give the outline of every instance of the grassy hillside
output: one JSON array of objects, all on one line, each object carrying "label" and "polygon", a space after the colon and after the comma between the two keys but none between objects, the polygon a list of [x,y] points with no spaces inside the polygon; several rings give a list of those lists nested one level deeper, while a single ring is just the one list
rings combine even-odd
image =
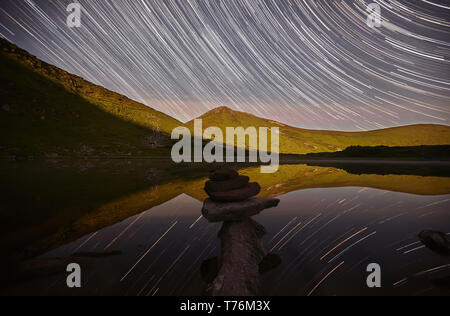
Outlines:
[{"label": "grassy hillside", "polygon": [[130,153],[134,155],[145,155],[166,154],[167,148],[157,149],[167,146],[168,138],[173,128],[182,124],[173,118],[123,96],[91,83],[51,65],[45,63],[3,39],[0,39],[0,66],[2,70],[0,74],[0,153],[10,155],[45,155],[49,156],[66,155],[90,155],[107,154],[126,155]]},{"label": "grassy hillside", "polygon": [[[220,127],[224,131],[227,126],[241,126],[245,128],[250,126],[259,127],[280,127],[280,153],[287,154],[300,154],[341,151],[350,146],[409,146],[432,145],[446,145],[450,144],[450,127],[438,125],[416,125],[364,132],[349,132],[309,130],[292,127],[276,122],[254,116],[246,113],[234,111],[226,107],[222,107],[213,110],[199,117],[203,120],[203,128],[214,126]],[[192,121],[186,124],[192,131],[194,122]]]}]

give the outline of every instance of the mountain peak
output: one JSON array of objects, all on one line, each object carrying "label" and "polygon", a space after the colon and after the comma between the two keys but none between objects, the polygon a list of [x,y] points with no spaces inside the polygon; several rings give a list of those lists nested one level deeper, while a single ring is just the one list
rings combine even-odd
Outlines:
[{"label": "mountain peak", "polygon": [[215,108],[208,112],[208,114],[216,114],[220,113],[229,112],[229,113],[234,112],[232,109],[226,106],[222,106]]}]

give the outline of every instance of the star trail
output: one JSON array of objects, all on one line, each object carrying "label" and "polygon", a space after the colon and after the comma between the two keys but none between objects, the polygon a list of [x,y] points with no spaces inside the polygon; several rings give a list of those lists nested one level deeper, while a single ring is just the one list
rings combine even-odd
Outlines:
[{"label": "star trail", "polygon": [[[73,1],[3,0],[0,9],[0,36],[27,50],[43,60],[109,89],[116,91],[183,121],[188,121],[217,106],[225,106],[299,127],[321,129],[364,130],[419,123],[450,124],[450,6],[448,1],[429,0],[395,1],[380,0],[328,1],[296,0],[202,0],[78,1],[83,7],[80,28],[68,28],[66,7]],[[382,23],[380,28],[372,28],[367,25],[369,3],[378,3],[381,8]]]}]

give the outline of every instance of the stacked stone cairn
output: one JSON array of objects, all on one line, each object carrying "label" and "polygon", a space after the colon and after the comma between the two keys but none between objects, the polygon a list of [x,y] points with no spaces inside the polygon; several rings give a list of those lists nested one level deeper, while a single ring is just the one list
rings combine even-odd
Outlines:
[{"label": "stacked stone cairn", "polygon": [[253,296],[259,294],[261,274],[278,266],[281,262],[279,256],[272,254],[268,255],[263,246],[262,239],[265,233],[265,228],[250,218],[266,209],[276,207],[279,203],[278,199],[255,198],[262,191],[259,183],[250,183],[249,177],[239,175],[237,171],[229,168],[214,169],[205,185],[205,190],[209,197],[204,203],[202,213],[207,220],[214,223],[223,222],[222,228],[218,235],[221,240],[221,253],[219,257],[205,261],[201,269],[208,285],[205,294],[213,296]]}]

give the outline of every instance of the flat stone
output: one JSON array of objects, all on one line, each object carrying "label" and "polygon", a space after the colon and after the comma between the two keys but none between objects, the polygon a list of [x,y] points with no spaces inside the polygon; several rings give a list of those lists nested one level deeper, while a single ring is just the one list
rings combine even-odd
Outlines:
[{"label": "flat stone", "polygon": [[441,232],[437,231],[432,231],[427,230],[420,232],[419,237],[423,244],[433,251],[441,255],[446,256],[450,256],[450,242],[445,234]]},{"label": "flat stone", "polygon": [[212,172],[211,177],[210,175],[210,180],[217,181],[221,181],[230,180],[238,177],[239,175],[237,171],[232,169],[225,168],[223,169],[218,169]]},{"label": "flat stone", "polygon": [[210,222],[239,221],[246,219],[258,214],[266,209],[275,207],[279,204],[280,200],[276,199],[258,198],[252,198],[245,201],[239,202],[224,203],[216,202],[211,199],[207,199],[204,203],[202,211],[203,216]]},{"label": "flat stone", "polygon": [[230,191],[220,192],[212,192],[208,193],[211,199],[218,202],[234,202],[243,201],[248,199],[259,194],[261,190],[260,184],[256,183],[249,183],[244,187],[240,189]]},{"label": "flat stone", "polygon": [[208,194],[216,192],[220,192],[229,191],[240,189],[246,186],[249,182],[249,177],[245,176],[239,176],[235,178],[230,180],[220,181],[210,181],[206,182],[205,186],[205,190]]}]

